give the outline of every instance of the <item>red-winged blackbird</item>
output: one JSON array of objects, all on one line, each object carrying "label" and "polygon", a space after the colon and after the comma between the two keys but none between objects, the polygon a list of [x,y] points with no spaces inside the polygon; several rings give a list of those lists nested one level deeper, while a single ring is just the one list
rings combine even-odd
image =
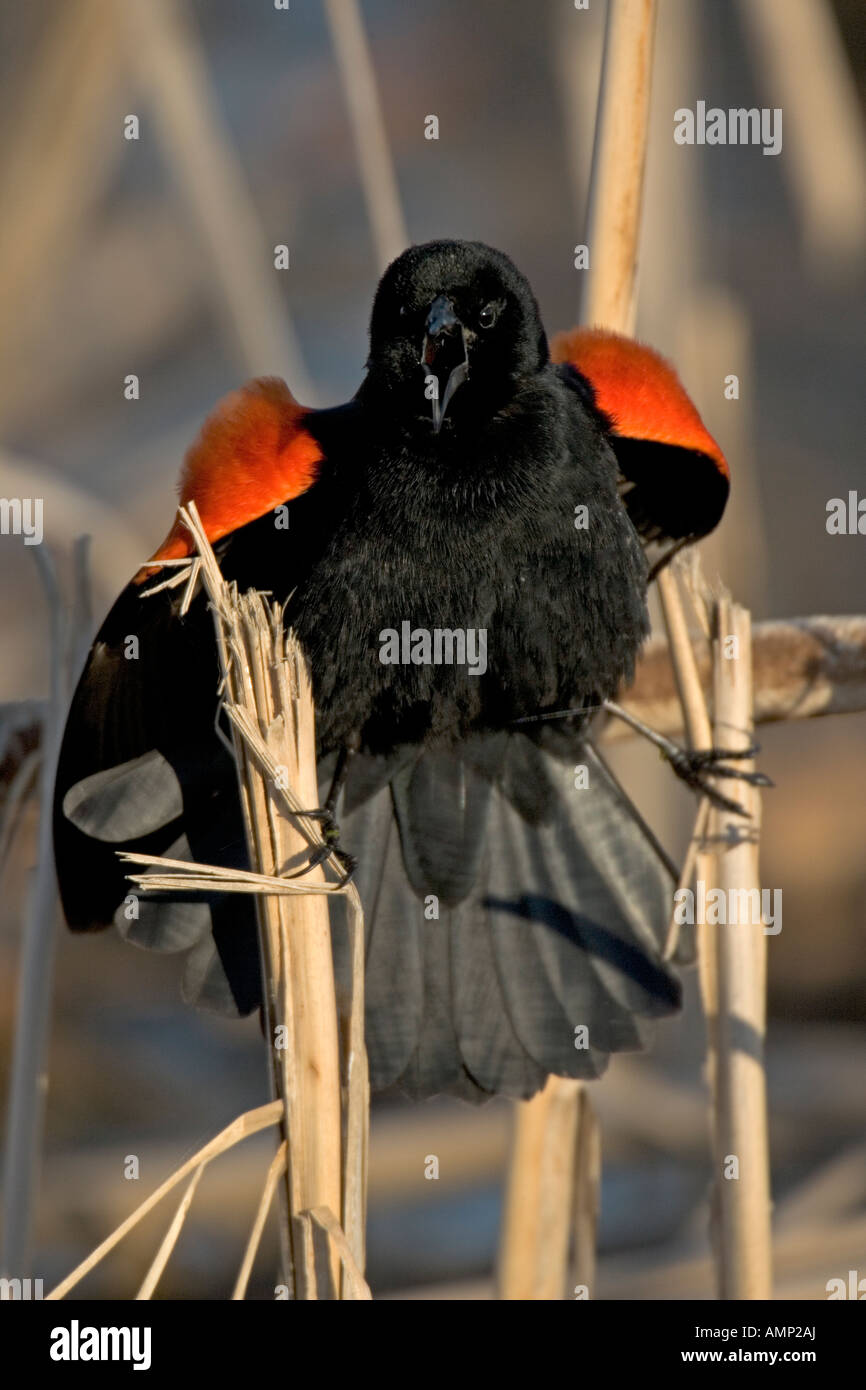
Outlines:
[{"label": "red-winged blackbird", "polygon": [[[186,459],[181,496],[194,497],[226,577],[283,599],[314,676],[322,798],[340,761],[345,770],[337,809],[343,848],[355,858],[367,929],[367,1041],[374,1087],[399,1083],[409,1094],[531,1095],[549,1074],[596,1076],[612,1052],[643,1046],[650,1020],[677,1008],[679,984],[660,954],[672,902],[670,868],[586,737],[592,711],[629,679],[646,627],[647,542],[672,548],[711,529],[724,511],[728,469],[672,370],[650,350],[612,335],[583,331],[557,340],[553,364],[531,287],[506,256],[477,242],[441,241],[411,248],[387,269],[374,299],[366,377],[351,402],[308,412],[277,379],[253,381],[218,405]],[[127,921],[120,848],[235,866],[247,865],[233,763],[215,732],[217,670],[211,618],[200,593],[182,618],[177,589],[146,597],[145,568],[117,600],[96,639],[71,706],[57,777],[54,840],[63,907],[73,931],[115,925],[135,945],[166,952],[187,951],[185,998],[218,1011],[248,1013],[260,1003],[258,951],[252,901],[240,895],[142,896],[137,919]],[[154,559],[186,555],[190,540],[177,524]],[[333,904],[337,971],[345,967],[340,903]],[[129,635],[139,637],[138,659],[125,659]]]}]

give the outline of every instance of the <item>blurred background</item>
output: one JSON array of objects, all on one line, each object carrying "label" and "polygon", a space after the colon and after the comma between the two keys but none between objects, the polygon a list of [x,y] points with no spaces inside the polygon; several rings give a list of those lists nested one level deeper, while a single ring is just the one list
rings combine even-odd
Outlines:
[{"label": "blurred background", "polygon": [[[0,323],[0,496],[43,497],[45,535],[67,584],[72,540],[92,534],[93,631],[116,594],[169,528],[181,455],[217,398],[249,374],[280,373],[305,404],[337,403],[354,392],[364,371],[367,319],[389,228],[371,233],[355,137],[327,6],[306,0],[280,11],[268,0],[71,0],[0,3]],[[637,332],[672,358],[733,468],[732,505],[718,534],[702,547],[704,573],[721,576],[756,619],[866,611],[864,537],[826,534],[827,500],[862,490],[866,410],[866,15],[859,0],[660,0]],[[485,0],[364,0],[363,11],[409,240],[478,237],[509,253],[533,283],[550,333],[577,321],[582,287],[573,249],[582,242],[606,4]],[[778,1295],[823,1299],[827,1280],[866,1269],[866,714],[764,727],[760,764],[778,786],[765,796],[761,883],[783,891],[784,930],[770,939],[768,1059]],[[74,940],[58,928],[44,1142],[33,1272],[51,1283],[69,1270],[187,1155],[240,1112],[268,1099],[258,1022],[231,1023],[190,1012],[179,1000],[179,961],[132,951],[111,933]],[[652,1055],[618,1058],[591,1094],[603,1121],[599,1298],[710,1298],[708,1121],[703,1026],[692,972],[683,1017],[661,1029]],[[375,1296],[489,1298],[510,1117],[509,1104],[407,1103],[389,1097],[373,1104],[368,1273]],[[268,1135],[235,1150],[208,1170],[159,1296],[226,1297],[271,1151]],[[20,702],[47,694],[48,615],[36,564],[19,536],[0,536],[0,706],[22,727],[0,754],[17,767],[28,749]],[[0,880],[0,1094],[6,1090],[24,909],[37,849],[34,802],[17,822]],[[673,112],[701,100],[709,106],[783,108],[783,150],[675,145]],[[695,807],[648,750],[617,744],[615,764],[674,856],[683,854]],[[83,1297],[130,1297],[170,1216],[163,1207],[82,1286]],[[273,1246],[261,1256],[250,1296],[273,1297]],[[139,1181],[123,1179],[125,1156],[139,1156]],[[274,269],[274,246],[289,247],[289,269]],[[426,1155],[439,1156],[439,1180],[424,1179]],[[139,377],[139,399],[124,398],[127,375]],[[425,139],[427,116],[438,116],[439,139]],[[739,378],[738,399],[724,397],[729,374]]]}]

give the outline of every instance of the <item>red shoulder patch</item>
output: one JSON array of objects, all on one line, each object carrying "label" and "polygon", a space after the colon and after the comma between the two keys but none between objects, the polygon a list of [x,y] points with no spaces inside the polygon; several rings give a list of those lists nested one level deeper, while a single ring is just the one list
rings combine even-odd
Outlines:
[{"label": "red shoulder patch", "polygon": [[[185,456],[179,482],[180,503],[195,501],[208,539],[213,542],[306,491],[315,480],[323,452],[302,421],[311,412],[296,401],[283,381],[277,378],[257,378],[223,398],[205,422],[198,437]],[[178,519],[151,560],[180,559],[191,553],[191,538]],[[145,564],[133,581],[139,584],[155,572]]]},{"label": "red shoulder patch", "polygon": [[703,454],[710,458],[725,478],[729,478],[729,469],[722,451],[707,430],[672,365],[652,349],[632,339],[601,329],[580,328],[555,335],[551,342],[551,358],[556,363],[571,363],[592,383],[598,406],[611,420],[614,433],[622,437],[675,446]]}]

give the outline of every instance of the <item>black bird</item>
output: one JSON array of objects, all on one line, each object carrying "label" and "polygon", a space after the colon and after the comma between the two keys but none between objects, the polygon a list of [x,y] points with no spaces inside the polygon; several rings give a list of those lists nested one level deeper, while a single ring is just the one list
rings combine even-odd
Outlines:
[{"label": "black bird", "polygon": [[[530,1096],[550,1073],[586,1078],[601,1073],[611,1052],[644,1046],[650,1020],[677,1009],[679,982],[661,955],[674,886],[663,855],[586,737],[593,712],[629,678],[646,631],[647,541],[674,548],[715,526],[727,500],[727,467],[670,367],[648,349],[611,335],[582,332],[560,340],[554,365],[531,288],[506,255],[476,242],[440,241],[408,249],[386,271],[374,300],[366,376],[354,399],[336,408],[306,411],[276,379],[253,381],[219,405],[186,458],[180,495],[195,499],[226,578],[274,593],[303,644],[313,674],[322,800],[338,769],[341,848],[355,859],[367,930],[367,1042],[374,1088],[397,1084],[411,1095]],[[211,620],[200,592],[183,615],[177,589],[146,595],[157,565],[138,572],[99,631],[72,703],[57,774],[54,829],[58,875],[67,922],[75,932],[114,924],[139,947],[187,954],[184,997],[219,1012],[249,1013],[261,1000],[253,902],[239,895],[144,896],[131,912],[119,849],[246,866],[233,761],[216,734],[217,668]],[[187,555],[189,538],[177,522],[153,562]]]}]

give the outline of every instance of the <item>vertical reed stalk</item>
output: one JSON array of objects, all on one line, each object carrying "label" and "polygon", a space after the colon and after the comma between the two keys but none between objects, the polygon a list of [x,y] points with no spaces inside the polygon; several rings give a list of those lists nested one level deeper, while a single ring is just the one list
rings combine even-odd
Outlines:
[{"label": "vertical reed stalk", "polygon": [[[770,1174],[764,1057],[767,938],[755,906],[761,899],[758,864],[760,799],[757,789],[738,782],[737,795],[748,815],[714,812],[719,849],[716,884],[725,894],[728,925],[706,929],[714,946],[718,1014],[716,1028],[718,1043],[714,1083],[715,1218],[719,1295],[725,1299],[769,1299],[772,1295],[772,1267]],[[717,604],[718,630],[714,645],[714,700],[716,744],[734,749],[750,747],[753,735],[753,703],[750,613],[724,595]],[[732,923],[732,903],[736,900],[744,922]],[[747,901],[751,904],[748,915],[740,909]]]},{"label": "vertical reed stalk", "polygon": [[[594,1235],[594,1220],[587,1219],[599,1206],[600,1164],[597,1132],[588,1097],[578,1082],[551,1076],[541,1094],[515,1107],[515,1129],[506,1184],[505,1210],[498,1271],[499,1296],[504,1299],[564,1297],[572,1213],[578,1213],[577,1234]],[[588,218],[591,269],[582,313],[583,321],[631,333],[635,313],[636,274],[651,79],[655,0],[610,0],[598,108]],[[576,1268],[585,1271],[595,1268],[589,1251],[577,1250]],[[589,1127],[589,1134],[579,1133],[579,1123]]]}]

